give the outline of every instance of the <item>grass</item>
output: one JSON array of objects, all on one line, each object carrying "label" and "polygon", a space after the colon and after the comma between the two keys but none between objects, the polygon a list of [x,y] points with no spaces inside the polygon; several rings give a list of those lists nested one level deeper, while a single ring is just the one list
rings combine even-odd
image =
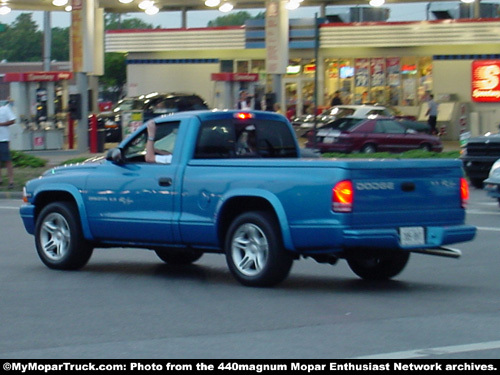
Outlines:
[{"label": "grass", "polygon": [[[37,178],[43,174],[46,170],[53,166],[48,166],[48,161],[34,156],[17,151],[12,151],[12,158],[14,166],[14,191],[20,191],[27,181],[31,179]],[[460,151],[450,151],[438,153],[419,150],[413,150],[401,154],[381,153],[368,154],[356,153],[349,154],[327,153],[321,155],[326,158],[379,158],[406,159],[410,158],[414,159],[423,158],[449,158],[454,159],[460,157]],[[6,169],[2,167],[3,184],[0,185],[0,191],[13,191],[8,189],[8,182],[6,174]],[[81,162],[87,158],[86,157],[72,158],[60,164],[62,165]]]}]

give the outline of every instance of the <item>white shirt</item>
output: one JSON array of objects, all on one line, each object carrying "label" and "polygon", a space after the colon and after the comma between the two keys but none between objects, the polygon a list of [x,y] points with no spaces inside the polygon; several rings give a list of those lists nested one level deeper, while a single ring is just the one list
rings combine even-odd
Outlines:
[{"label": "white shirt", "polygon": [[[8,122],[9,121],[16,120],[16,117],[9,105],[5,105],[0,107],[0,123]],[[0,126],[0,142],[8,142],[10,139],[10,133],[8,127],[9,126]]]}]

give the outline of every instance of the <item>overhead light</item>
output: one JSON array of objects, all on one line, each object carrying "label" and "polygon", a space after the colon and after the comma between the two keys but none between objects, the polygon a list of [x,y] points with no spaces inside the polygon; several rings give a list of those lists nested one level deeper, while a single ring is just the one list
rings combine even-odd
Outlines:
[{"label": "overhead light", "polygon": [[6,15],[10,13],[11,12],[11,8],[10,7],[6,5],[2,5],[1,7],[0,5],[0,15]]},{"label": "overhead light", "polygon": [[205,3],[206,6],[211,7],[215,7],[219,5],[220,4],[220,0],[206,0]]},{"label": "overhead light", "polygon": [[154,15],[158,13],[159,12],[159,8],[157,6],[153,5],[149,7],[145,10],[146,15],[147,14],[150,15]]},{"label": "overhead light", "polygon": [[383,5],[384,5],[385,1],[386,0],[370,0],[369,3],[371,6],[375,7],[379,7]]},{"label": "overhead light", "polygon": [[119,2],[126,4],[128,4],[132,2],[134,0],[119,0]]},{"label": "overhead light", "polygon": [[286,4],[285,6],[287,10],[294,10],[300,7],[301,0],[289,0]]},{"label": "overhead light", "polygon": [[140,3],[139,3],[138,7],[143,10],[147,10],[146,9],[151,7],[154,6],[154,1],[148,0],[144,0]]},{"label": "overhead light", "polygon": [[233,5],[232,4],[228,2],[224,2],[219,8],[219,11],[224,12],[224,13],[229,12],[233,9]]},{"label": "overhead light", "polygon": [[66,13],[67,12],[71,12],[72,10],[72,6],[71,5],[67,5],[65,8]]},{"label": "overhead light", "polygon": [[466,3],[472,3],[476,0],[461,0],[461,2]]},{"label": "overhead light", "polygon": [[68,1],[69,0],[53,0],[52,3],[55,6],[63,6],[67,5]]}]

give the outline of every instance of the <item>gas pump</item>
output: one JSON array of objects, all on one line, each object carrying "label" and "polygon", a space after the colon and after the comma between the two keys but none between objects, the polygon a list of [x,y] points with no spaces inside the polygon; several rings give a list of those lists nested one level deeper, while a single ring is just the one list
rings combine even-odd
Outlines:
[{"label": "gas pump", "polygon": [[64,145],[64,136],[67,122],[62,103],[67,92],[67,81],[73,77],[73,72],[62,72],[38,71],[37,72],[5,73],[4,82],[10,82],[11,99],[14,103],[14,110],[18,119],[15,125],[11,126],[11,149],[16,150],[39,150],[62,149]]}]

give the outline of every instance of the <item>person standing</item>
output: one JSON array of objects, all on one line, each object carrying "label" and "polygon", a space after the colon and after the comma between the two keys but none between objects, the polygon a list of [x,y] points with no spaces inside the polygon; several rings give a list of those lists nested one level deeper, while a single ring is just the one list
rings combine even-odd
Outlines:
[{"label": "person standing", "polygon": [[330,105],[332,106],[341,105],[343,104],[340,96],[340,92],[341,91],[337,90],[334,95],[331,101]]},{"label": "person standing", "polygon": [[438,134],[436,125],[437,123],[438,108],[438,104],[434,101],[434,95],[430,93],[428,103],[428,109],[426,113],[428,117],[428,123],[431,129],[431,134],[436,135]]},{"label": "person standing", "polygon": [[[249,104],[249,98],[247,92],[243,90],[243,91],[240,92],[240,95],[239,100],[237,105],[237,109],[248,110],[252,109],[251,108],[251,106]],[[250,99],[250,104],[251,102],[251,97]]]},{"label": "person standing", "polygon": [[10,139],[10,133],[8,127],[16,123],[16,117],[11,109],[9,104],[0,107],[0,184],[4,183],[3,182],[2,175],[2,165],[5,164],[7,170],[8,184],[8,189],[13,189],[14,183],[13,167],[11,158],[9,145]]}]

